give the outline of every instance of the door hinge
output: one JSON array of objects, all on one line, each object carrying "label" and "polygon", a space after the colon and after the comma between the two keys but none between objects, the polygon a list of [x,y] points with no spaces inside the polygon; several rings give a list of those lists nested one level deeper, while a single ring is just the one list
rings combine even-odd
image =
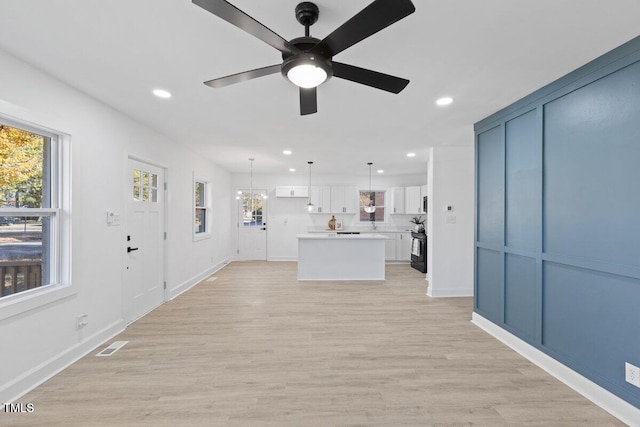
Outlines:
[{"label": "door hinge", "polygon": [[164,280],[163,284],[165,291],[167,288],[167,282],[165,281]]},{"label": "door hinge", "polygon": [[237,251],[237,254],[239,254],[239,248]]},{"label": "door hinge", "polygon": [[164,240],[167,240],[167,233],[165,230],[164,235]]},{"label": "door hinge", "polygon": [[164,182],[163,185],[165,191],[166,191],[168,187],[167,182]]}]

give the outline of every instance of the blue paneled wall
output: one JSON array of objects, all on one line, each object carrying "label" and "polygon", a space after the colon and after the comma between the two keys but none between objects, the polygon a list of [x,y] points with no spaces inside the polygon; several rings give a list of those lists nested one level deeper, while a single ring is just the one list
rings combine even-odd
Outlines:
[{"label": "blue paneled wall", "polygon": [[575,370],[640,409],[640,389],[624,381],[625,361],[640,367],[640,41],[639,37],[476,124],[476,202],[475,311],[479,314]]}]

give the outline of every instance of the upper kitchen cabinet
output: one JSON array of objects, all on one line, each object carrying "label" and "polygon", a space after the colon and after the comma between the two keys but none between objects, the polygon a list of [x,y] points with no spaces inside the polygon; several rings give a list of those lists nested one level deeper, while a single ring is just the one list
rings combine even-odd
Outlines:
[{"label": "upper kitchen cabinet", "polygon": [[390,198],[391,214],[405,214],[405,187],[392,187],[388,192]]},{"label": "upper kitchen cabinet", "polygon": [[335,187],[331,186],[331,213],[347,213],[354,214],[358,212],[358,193],[356,188],[352,187]]},{"label": "upper kitchen cabinet", "polygon": [[405,188],[405,214],[418,214],[423,213],[422,211],[421,186],[411,186]]},{"label": "upper kitchen cabinet", "polygon": [[428,188],[427,184],[422,186],[411,186],[405,188],[405,214],[426,214],[423,203],[424,199],[427,195]]},{"label": "upper kitchen cabinet", "polygon": [[315,186],[311,188],[310,198],[312,203],[316,206],[315,213],[331,213],[331,188],[328,186]]},{"label": "upper kitchen cabinet", "polygon": [[309,198],[309,192],[308,187],[304,186],[276,186],[276,197],[288,197],[305,198]]}]

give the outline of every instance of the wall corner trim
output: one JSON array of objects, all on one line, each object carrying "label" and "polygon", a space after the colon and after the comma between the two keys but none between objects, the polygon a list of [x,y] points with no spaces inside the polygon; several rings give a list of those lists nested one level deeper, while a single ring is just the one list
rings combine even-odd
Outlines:
[{"label": "wall corner trim", "polygon": [[503,343],[557,379],[631,427],[640,427],[640,409],[637,408],[559,362],[478,314],[473,312],[471,322],[478,327]]}]

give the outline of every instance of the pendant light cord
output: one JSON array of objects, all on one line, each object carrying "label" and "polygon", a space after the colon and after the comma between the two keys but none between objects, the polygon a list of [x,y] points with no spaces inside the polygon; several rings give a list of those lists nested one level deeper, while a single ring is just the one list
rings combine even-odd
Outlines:
[{"label": "pendant light cord", "polygon": [[370,162],[368,163],[369,167],[369,190],[370,206],[374,204],[373,203],[371,192],[371,168],[373,163]]},{"label": "pendant light cord", "polygon": [[311,205],[311,165],[314,163],[310,161],[308,162],[309,166],[309,175],[308,194],[308,205]]},{"label": "pendant light cord", "polygon": [[251,212],[253,216],[254,210],[254,206],[253,187],[253,164],[254,158],[249,158],[250,162],[250,190],[251,208]]}]

